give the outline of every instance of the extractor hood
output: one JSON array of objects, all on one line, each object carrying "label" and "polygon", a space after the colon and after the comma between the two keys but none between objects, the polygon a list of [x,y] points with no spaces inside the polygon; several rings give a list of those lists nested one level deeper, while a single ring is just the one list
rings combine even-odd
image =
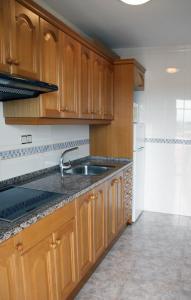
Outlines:
[{"label": "extractor hood", "polygon": [[19,77],[12,75],[1,73],[0,74],[0,101],[6,101],[18,99],[24,99],[37,97],[41,94],[51,92],[53,92],[58,90],[58,86],[53,84],[50,84],[45,82]]}]

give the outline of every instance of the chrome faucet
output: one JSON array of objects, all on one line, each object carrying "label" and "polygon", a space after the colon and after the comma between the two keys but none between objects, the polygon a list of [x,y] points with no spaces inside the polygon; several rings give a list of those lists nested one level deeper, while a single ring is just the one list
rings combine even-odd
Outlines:
[{"label": "chrome faucet", "polygon": [[65,154],[71,151],[73,151],[79,149],[79,147],[74,147],[69,149],[68,149],[63,152],[60,159],[60,168],[62,178],[64,175],[64,170],[67,170],[71,168],[72,166],[70,160],[66,163],[64,163],[64,158]]}]

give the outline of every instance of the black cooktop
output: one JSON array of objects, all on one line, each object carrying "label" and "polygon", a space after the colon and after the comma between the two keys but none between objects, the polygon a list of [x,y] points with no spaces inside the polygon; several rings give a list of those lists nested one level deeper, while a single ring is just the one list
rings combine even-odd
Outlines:
[{"label": "black cooktop", "polygon": [[18,187],[11,186],[0,190],[0,220],[6,221],[9,222],[13,222],[29,213],[30,213],[44,205],[57,199],[61,197],[61,194],[55,193],[53,192],[41,191],[33,189]]}]

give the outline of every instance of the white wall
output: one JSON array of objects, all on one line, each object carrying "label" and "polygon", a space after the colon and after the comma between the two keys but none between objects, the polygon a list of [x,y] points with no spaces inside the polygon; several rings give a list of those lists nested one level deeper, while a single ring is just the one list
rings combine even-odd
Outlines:
[{"label": "white wall", "polygon": [[[3,107],[0,101],[0,154],[3,151],[15,149],[21,149],[33,146],[49,145],[53,144],[85,139],[89,139],[89,126],[85,125],[69,126],[70,125],[48,126],[41,126],[9,125],[5,125],[3,114]],[[16,176],[17,176],[48,167],[53,166],[58,164],[60,155],[63,150],[58,150],[56,151],[50,151],[43,153],[33,154],[17,158],[2,159],[0,155],[0,181]],[[67,155],[69,159],[77,158],[89,155],[89,144],[79,146],[79,150]],[[32,134],[33,143],[26,145],[21,145],[21,134]]]},{"label": "white wall", "polygon": [[[141,106],[141,120],[146,123],[146,138],[153,139],[146,143],[146,173],[145,177],[146,181],[145,192],[145,210],[168,213],[188,215],[191,216],[191,186],[190,182],[191,178],[191,77],[190,73],[191,67],[191,46],[183,46],[185,47],[163,48],[146,48],[124,49],[117,49],[118,54],[125,58],[130,57],[135,57],[147,69],[146,73],[145,92],[136,92],[136,98]],[[172,66],[178,68],[179,72],[172,75],[166,73],[165,69]],[[155,138],[160,138],[164,140],[159,141]]]}]

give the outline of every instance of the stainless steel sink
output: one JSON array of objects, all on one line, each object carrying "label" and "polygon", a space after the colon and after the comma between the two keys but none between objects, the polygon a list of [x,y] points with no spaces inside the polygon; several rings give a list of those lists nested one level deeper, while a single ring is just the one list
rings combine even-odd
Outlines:
[{"label": "stainless steel sink", "polygon": [[65,174],[78,175],[84,175],[88,176],[95,175],[100,175],[112,169],[113,168],[112,166],[108,166],[92,165],[82,165],[80,166],[75,166],[69,169],[64,171]]}]

